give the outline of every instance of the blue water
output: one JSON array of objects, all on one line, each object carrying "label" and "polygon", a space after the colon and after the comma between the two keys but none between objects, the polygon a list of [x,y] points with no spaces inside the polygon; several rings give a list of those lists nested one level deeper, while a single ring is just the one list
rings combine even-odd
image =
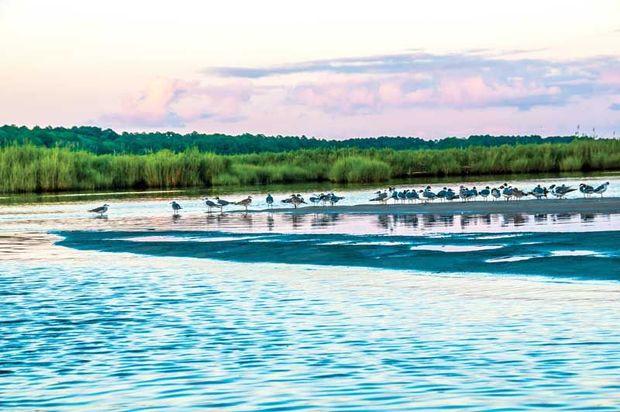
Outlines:
[{"label": "blue water", "polygon": [[66,209],[54,205],[46,216],[35,206],[2,212],[0,238],[0,410],[208,410],[271,411],[308,410],[367,411],[416,410],[620,410],[620,236],[618,215],[455,215],[359,215],[237,215],[131,216],[100,219],[74,215],[83,204]]}]

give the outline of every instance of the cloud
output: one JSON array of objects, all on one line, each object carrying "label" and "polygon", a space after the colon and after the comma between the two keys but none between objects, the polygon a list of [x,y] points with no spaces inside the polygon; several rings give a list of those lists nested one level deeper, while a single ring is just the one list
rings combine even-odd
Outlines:
[{"label": "cloud", "polygon": [[178,79],[170,79],[160,78],[152,81],[138,94],[125,98],[121,104],[121,110],[103,115],[100,119],[102,123],[118,126],[147,127],[180,127],[199,119],[212,118],[221,121],[231,121],[239,119],[242,107],[251,97],[251,85],[246,81],[236,81],[221,85],[205,85],[197,81],[186,81]]},{"label": "cloud", "polygon": [[286,102],[312,107],[333,114],[352,114],[377,113],[392,107],[449,107],[462,109],[488,107],[513,107],[523,111],[538,106],[560,106],[568,104],[573,99],[610,94],[620,91],[620,81],[617,70],[620,60],[614,57],[601,57],[564,61],[518,58],[524,51],[489,56],[483,51],[440,55],[420,52],[311,61],[255,68],[249,67],[219,67],[207,69],[206,73],[227,78],[243,78],[257,81],[266,80],[276,84],[279,78],[284,89],[288,90]]}]

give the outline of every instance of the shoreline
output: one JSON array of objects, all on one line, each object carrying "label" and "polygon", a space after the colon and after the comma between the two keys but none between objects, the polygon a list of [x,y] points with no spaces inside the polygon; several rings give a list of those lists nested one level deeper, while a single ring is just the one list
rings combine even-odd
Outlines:
[{"label": "shoreline", "polygon": [[[276,213],[301,214],[337,214],[341,213],[354,214],[415,214],[515,214],[523,213],[530,214],[583,213],[620,213],[620,197],[608,197],[610,198],[564,199],[531,199],[515,201],[478,201],[460,202],[462,201],[406,204],[362,204],[350,206],[312,206],[295,208],[278,208],[247,211],[251,213],[263,213],[267,212]],[[245,212],[242,210],[236,210],[233,212]]]}]

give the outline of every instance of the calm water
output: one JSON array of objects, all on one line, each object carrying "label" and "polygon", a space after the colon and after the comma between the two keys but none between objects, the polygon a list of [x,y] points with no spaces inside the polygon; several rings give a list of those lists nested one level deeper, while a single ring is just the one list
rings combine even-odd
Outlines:
[{"label": "calm water", "polygon": [[87,201],[0,206],[0,350],[0,409],[35,410],[224,410],[418,410],[441,409],[500,410],[620,410],[620,214],[470,215],[365,215],[205,214],[197,198],[186,198],[183,216],[171,218],[165,194],[157,198],[115,200],[107,219],[95,219],[83,212],[93,204]]}]

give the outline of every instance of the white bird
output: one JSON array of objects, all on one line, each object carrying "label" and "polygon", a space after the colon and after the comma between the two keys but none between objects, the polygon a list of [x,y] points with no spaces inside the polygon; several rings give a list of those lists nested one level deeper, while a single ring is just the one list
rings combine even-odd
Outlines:
[{"label": "white bird", "polygon": [[102,216],[108,211],[109,205],[107,204],[105,204],[101,206],[93,209],[88,210],[88,212],[95,213],[97,213]]}]

